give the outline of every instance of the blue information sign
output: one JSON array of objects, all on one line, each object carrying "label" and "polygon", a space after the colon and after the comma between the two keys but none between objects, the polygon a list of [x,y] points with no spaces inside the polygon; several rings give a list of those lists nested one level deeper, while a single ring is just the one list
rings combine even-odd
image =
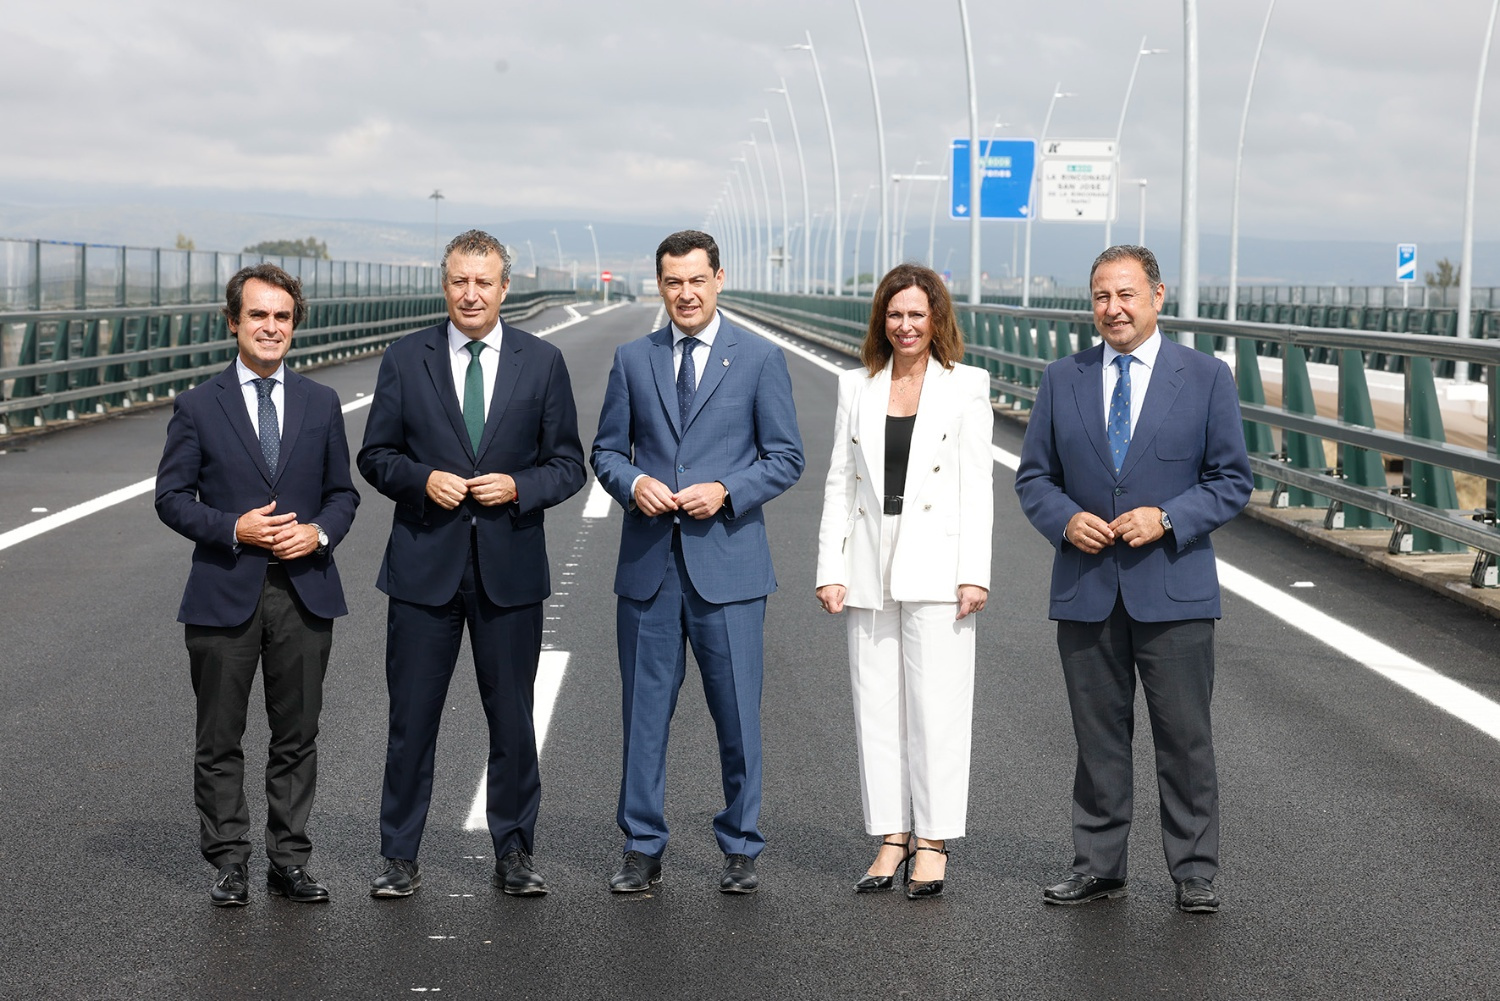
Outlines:
[{"label": "blue information sign", "polygon": [[[1029,214],[1036,158],[1036,142],[1031,139],[995,139],[981,141],[982,159],[982,219],[1025,219]],[[970,143],[968,138],[953,139],[951,147],[951,189],[950,216],[954,219],[970,219]]]},{"label": "blue information sign", "polygon": [[1397,282],[1415,282],[1417,265],[1417,244],[1397,244]]}]

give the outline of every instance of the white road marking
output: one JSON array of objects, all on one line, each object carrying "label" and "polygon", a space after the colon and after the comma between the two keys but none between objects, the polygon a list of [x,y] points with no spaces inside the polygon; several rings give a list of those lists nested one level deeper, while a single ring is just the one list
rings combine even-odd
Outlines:
[{"label": "white road marking", "polygon": [[628,304],[628,300],[621,299],[593,311],[589,316],[599,316]]},{"label": "white road marking", "polygon": [[613,500],[599,481],[594,479],[581,516],[586,519],[599,519],[608,517],[614,506]]},{"label": "white road marking", "polygon": [[[1221,586],[1339,653],[1467,723],[1496,740],[1500,740],[1500,704],[1455,681],[1346,624],[1218,559],[1217,564]],[[820,367],[837,375],[845,370],[736,315],[733,322],[749,328]],[[994,462],[1013,471],[1019,467],[1019,456],[991,445]],[[1310,582],[1299,582],[1292,586],[1309,587]]]},{"label": "white road marking", "polygon": [[580,313],[572,304],[564,304],[563,309],[571,316],[569,320],[561,321],[549,327],[535,332],[535,336],[546,337],[557,331],[584,321],[590,317]]},{"label": "white road marking", "polygon": [[[156,481],[155,476],[121,488],[14,529],[0,534],[0,551],[136,497],[154,491]],[[371,395],[344,405],[340,409],[346,414],[369,405],[374,400]]]},{"label": "white road marking", "polygon": [[[538,755],[542,751],[565,672],[569,656],[568,651],[544,650],[541,654],[535,685],[533,714]],[[486,830],[487,778],[482,773],[464,828],[468,831]]]}]

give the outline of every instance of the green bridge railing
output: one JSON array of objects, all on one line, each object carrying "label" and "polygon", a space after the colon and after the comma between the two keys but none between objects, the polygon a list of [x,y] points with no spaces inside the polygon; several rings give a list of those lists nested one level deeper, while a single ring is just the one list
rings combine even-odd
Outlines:
[{"label": "green bridge railing", "polygon": [[[1286,323],[1201,319],[1191,322],[1163,313],[1159,323],[1165,333],[1191,338],[1197,349],[1233,355],[1247,442],[1259,486],[1272,489],[1272,506],[1323,507],[1325,528],[1391,528],[1390,553],[1476,551],[1470,582],[1475,586],[1497,587],[1500,462],[1500,402],[1496,393],[1500,340]],[[969,362],[989,370],[997,409],[1025,414],[1035,396],[1041,372],[1049,362],[1090,346],[1096,339],[1091,310],[1028,307],[958,304]],[[857,353],[868,323],[870,300],[863,298],[736,292],[724,295],[726,305],[852,355]],[[1437,383],[1438,374],[1461,369],[1484,394],[1484,450],[1447,443]],[[1401,430],[1377,429],[1369,382],[1372,370],[1401,374]],[[1337,366],[1337,402],[1334,416],[1318,415],[1308,362]],[[1483,504],[1467,511],[1459,507],[1455,473],[1483,481]],[[1281,406],[1267,405],[1262,378],[1262,366],[1280,361]],[[1385,456],[1400,460],[1401,484],[1387,483]],[[1333,442],[1336,459],[1330,463],[1323,442]],[[1495,322],[1474,328],[1493,333]]]}]

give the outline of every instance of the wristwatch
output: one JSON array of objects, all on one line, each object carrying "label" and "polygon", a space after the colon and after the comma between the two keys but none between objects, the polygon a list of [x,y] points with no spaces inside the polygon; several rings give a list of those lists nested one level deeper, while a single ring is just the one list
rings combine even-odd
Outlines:
[{"label": "wristwatch", "polygon": [[316,551],[316,555],[324,555],[327,551],[330,541],[326,531],[316,524],[312,524],[309,526],[314,528],[317,534],[318,544]]},{"label": "wristwatch", "polygon": [[1173,527],[1170,518],[1165,510],[1162,510],[1161,514],[1160,523],[1164,531],[1171,531]]}]

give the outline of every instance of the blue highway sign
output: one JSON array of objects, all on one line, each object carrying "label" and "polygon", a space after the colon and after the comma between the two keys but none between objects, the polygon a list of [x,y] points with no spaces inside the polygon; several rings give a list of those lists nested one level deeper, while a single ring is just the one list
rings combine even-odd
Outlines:
[{"label": "blue highway sign", "polygon": [[[1031,193],[1036,160],[1036,142],[1031,139],[994,139],[981,141],[983,178],[981,212],[984,219],[1025,219],[1030,213]],[[966,138],[953,139],[951,146],[951,189],[950,216],[954,219],[970,219],[970,141]]]},{"label": "blue highway sign", "polygon": [[1398,282],[1415,282],[1417,266],[1417,244],[1397,244],[1397,272],[1396,277]]}]

